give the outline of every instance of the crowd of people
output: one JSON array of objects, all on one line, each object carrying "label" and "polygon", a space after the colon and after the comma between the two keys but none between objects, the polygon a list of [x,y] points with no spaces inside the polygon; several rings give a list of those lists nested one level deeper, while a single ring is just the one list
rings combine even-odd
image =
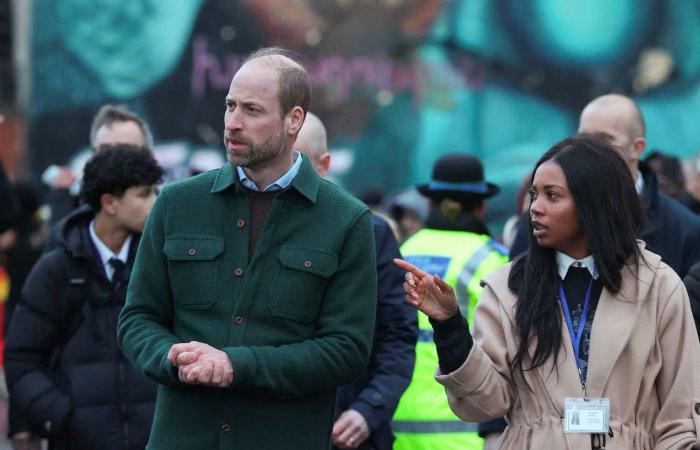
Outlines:
[{"label": "crowd of people", "polygon": [[[54,213],[68,212],[49,229],[42,225],[41,201],[11,184],[0,169],[0,243],[12,284],[6,301],[4,367],[9,400],[9,435],[16,450],[55,449],[362,449],[366,450],[621,449],[700,449],[700,227],[697,202],[678,160],[657,150],[646,158],[645,118],[632,99],[615,93],[593,99],[581,112],[578,133],[546,149],[521,187],[514,217],[503,237],[492,234],[485,222],[487,202],[501,191],[486,178],[481,162],[461,149],[436,160],[431,178],[386,202],[375,194],[358,199],[327,178],[332,161],[323,120],[310,112],[311,86],[306,69],[281,48],[265,48],[252,53],[234,75],[225,102],[223,140],[228,162],[220,168],[164,185],[148,124],[124,107],[107,104],[97,112],[90,135],[91,154],[80,177],[66,181],[76,195],[65,195]],[[10,251],[19,242],[26,251]]]}]

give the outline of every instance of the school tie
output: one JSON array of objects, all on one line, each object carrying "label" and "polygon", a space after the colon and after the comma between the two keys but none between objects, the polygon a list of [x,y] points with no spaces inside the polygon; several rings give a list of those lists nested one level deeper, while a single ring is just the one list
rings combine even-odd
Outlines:
[{"label": "school tie", "polygon": [[114,271],[111,280],[111,285],[115,290],[121,283],[123,274],[126,266],[124,262],[117,258],[111,258],[108,262]]}]

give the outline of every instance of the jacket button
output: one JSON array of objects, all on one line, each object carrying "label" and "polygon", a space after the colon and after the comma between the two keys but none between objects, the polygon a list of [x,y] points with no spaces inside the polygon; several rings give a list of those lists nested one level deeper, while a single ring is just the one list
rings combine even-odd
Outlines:
[{"label": "jacket button", "polygon": [[238,219],[236,222],[236,226],[239,228],[243,228],[245,225],[245,220],[243,219]]},{"label": "jacket button", "polygon": [[195,248],[191,248],[188,250],[188,254],[191,256],[197,255],[196,254],[196,250]]},{"label": "jacket button", "polygon": [[234,192],[235,193],[239,193],[240,189],[240,188],[238,184],[234,184],[233,188]]},{"label": "jacket button", "polygon": [[241,325],[242,324],[244,320],[242,316],[236,316],[234,319],[234,323],[237,325]]},{"label": "jacket button", "polygon": [[696,414],[700,415],[700,403],[695,403],[694,408]]},{"label": "jacket button", "polygon": [[222,427],[222,431],[225,432],[229,432],[231,428],[229,424],[223,424]]},{"label": "jacket button", "polygon": [[310,260],[306,260],[304,263],[304,267],[309,268],[312,266],[312,262]]},{"label": "jacket button", "polygon": [[242,268],[238,267],[236,269],[235,267],[234,274],[235,276],[240,277],[243,275],[243,271]]}]

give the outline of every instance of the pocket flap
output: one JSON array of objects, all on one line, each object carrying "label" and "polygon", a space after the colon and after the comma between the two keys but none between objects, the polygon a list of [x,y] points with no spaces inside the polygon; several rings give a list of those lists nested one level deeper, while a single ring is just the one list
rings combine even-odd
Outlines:
[{"label": "pocket flap", "polygon": [[222,253],[224,245],[223,238],[215,236],[175,236],[166,238],[163,251],[169,260],[184,261],[212,260]]},{"label": "pocket flap", "polygon": [[305,249],[287,246],[283,246],[280,251],[279,259],[284,267],[307,272],[324,277],[328,277],[337,271],[337,256],[327,252],[316,250]]}]

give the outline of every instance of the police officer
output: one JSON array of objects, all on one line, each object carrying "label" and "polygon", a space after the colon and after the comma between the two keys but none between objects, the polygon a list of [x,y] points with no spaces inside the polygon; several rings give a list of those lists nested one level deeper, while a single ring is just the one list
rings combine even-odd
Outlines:
[{"label": "police officer", "polygon": [[[507,262],[507,250],[494,240],[483,221],[486,200],[501,191],[498,186],[485,181],[481,162],[477,158],[464,154],[450,154],[439,159],[433,167],[432,180],[428,183],[417,186],[418,191],[430,200],[430,209],[425,228],[417,232],[402,245],[401,252],[406,260],[427,272],[439,275],[455,289],[460,308],[470,324],[473,311],[481,291],[479,281],[489,273]],[[438,360],[428,317],[419,312],[419,337],[416,349],[416,363],[411,383],[401,399],[392,424],[396,439],[394,450],[480,450],[484,443],[477,433],[477,425],[463,422],[450,411],[443,389],[433,378]]]}]

